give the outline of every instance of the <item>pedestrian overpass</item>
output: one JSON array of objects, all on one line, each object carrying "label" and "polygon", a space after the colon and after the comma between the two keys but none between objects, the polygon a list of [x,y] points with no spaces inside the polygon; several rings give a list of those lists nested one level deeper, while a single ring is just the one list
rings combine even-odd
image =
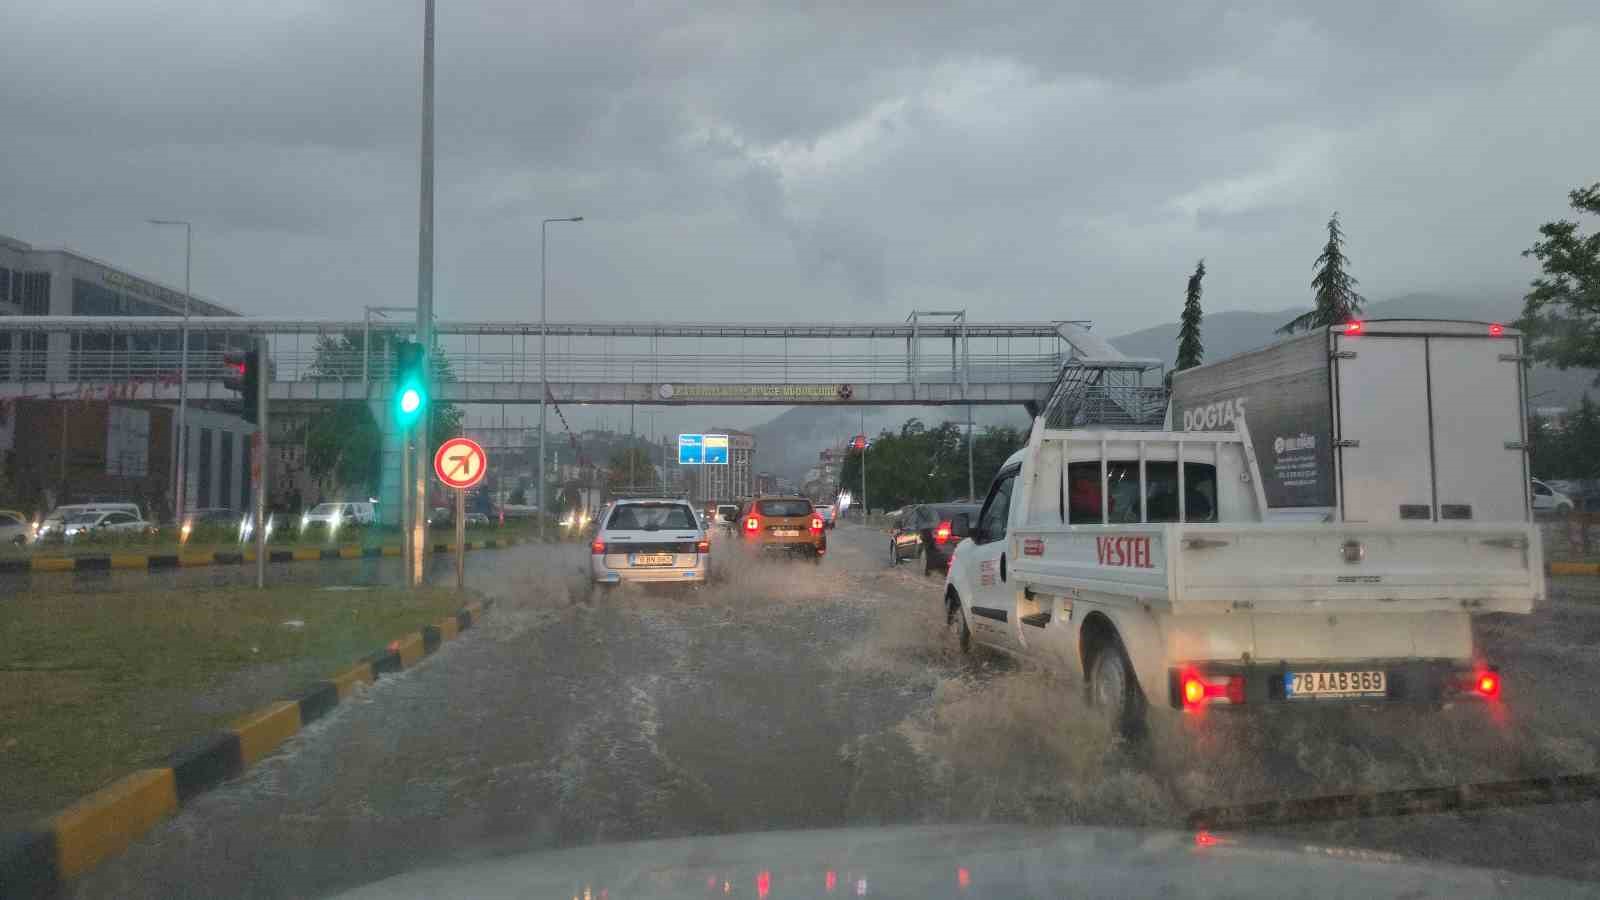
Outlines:
[{"label": "pedestrian overpass", "polygon": [[[914,313],[901,323],[727,323],[565,322],[438,322],[432,399],[452,403],[539,404],[545,379],[551,401],[563,404],[722,405],[970,405],[1041,404],[1067,368],[1091,366],[1101,379],[1141,389],[1160,361],[1125,359],[1081,321],[970,323],[962,313]],[[27,398],[175,402],[179,395],[182,318],[50,316],[0,319],[0,400]],[[191,317],[188,399],[200,404],[237,398],[222,382],[224,352],[265,337],[271,356],[270,401],[287,405],[387,398],[394,388],[391,342],[414,335],[413,321]],[[541,359],[541,329],[548,352]]]}]

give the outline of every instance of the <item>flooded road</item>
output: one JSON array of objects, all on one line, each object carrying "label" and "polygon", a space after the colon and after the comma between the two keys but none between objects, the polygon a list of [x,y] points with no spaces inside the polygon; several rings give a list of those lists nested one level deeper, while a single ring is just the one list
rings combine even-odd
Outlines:
[{"label": "flooded road", "polygon": [[[939,583],[915,566],[887,567],[882,533],[841,525],[824,562],[723,563],[723,580],[697,593],[619,591],[590,598],[581,544],[486,551],[468,557],[469,583],[498,601],[487,620],[412,671],[377,683],[237,780],[201,797],[76,886],[79,897],[325,896],[395,874],[516,851],[695,835],[907,823],[1005,822],[1180,829],[1196,807],[1586,771],[1599,768],[1600,726],[1594,719],[1600,595],[1587,579],[1555,584],[1551,604],[1534,616],[1486,621],[1479,637],[1506,673],[1506,701],[1498,713],[1336,710],[1317,716],[1161,718],[1144,745],[1119,744],[1085,713],[1074,681],[989,652],[962,656],[944,634]],[[1592,801],[1494,811],[1365,820],[1267,829],[1274,838],[1600,881],[1600,804]]]}]

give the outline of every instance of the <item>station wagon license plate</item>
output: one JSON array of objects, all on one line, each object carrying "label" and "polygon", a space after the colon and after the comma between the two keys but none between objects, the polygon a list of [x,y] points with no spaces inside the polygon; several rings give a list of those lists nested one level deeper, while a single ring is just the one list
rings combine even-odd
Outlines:
[{"label": "station wagon license plate", "polygon": [[1336,672],[1291,672],[1284,675],[1284,694],[1286,699],[1311,699],[1329,697],[1387,697],[1387,674],[1382,671],[1340,671]]},{"label": "station wagon license plate", "polygon": [[641,554],[632,555],[631,564],[637,566],[672,566],[676,558],[671,554]]},{"label": "station wagon license plate", "polygon": [[775,529],[773,532],[774,535],[780,537],[797,537],[801,533],[796,529]]}]

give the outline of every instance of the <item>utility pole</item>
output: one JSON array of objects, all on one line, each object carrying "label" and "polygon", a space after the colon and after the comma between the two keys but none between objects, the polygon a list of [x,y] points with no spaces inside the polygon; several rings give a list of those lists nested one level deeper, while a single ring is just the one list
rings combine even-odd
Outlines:
[{"label": "utility pole", "polygon": [[271,379],[270,346],[269,339],[263,336],[257,339],[257,398],[258,450],[259,474],[255,481],[257,493],[255,498],[256,566],[256,586],[260,589],[264,588],[266,563],[268,554],[267,545],[268,518],[267,503],[270,476],[269,416],[268,407],[269,394],[268,387]]},{"label": "utility pole", "polygon": [[[424,0],[423,66],[421,120],[419,227],[417,295],[417,336],[422,348],[421,378],[424,389],[431,384],[431,357],[433,346],[434,104],[434,82],[435,0]],[[402,441],[403,452],[412,453],[409,477],[403,491],[403,499],[412,514],[405,540],[411,549],[407,562],[407,583],[414,588],[423,583],[427,520],[426,509],[426,467],[423,458],[427,453],[429,409],[418,420],[412,431],[409,450],[405,449],[408,442]]]},{"label": "utility pole", "polygon": [[871,441],[865,430],[865,407],[862,406],[862,420],[861,433],[863,437],[861,474],[862,507],[863,523],[865,525],[869,509],[867,503],[867,452]]}]

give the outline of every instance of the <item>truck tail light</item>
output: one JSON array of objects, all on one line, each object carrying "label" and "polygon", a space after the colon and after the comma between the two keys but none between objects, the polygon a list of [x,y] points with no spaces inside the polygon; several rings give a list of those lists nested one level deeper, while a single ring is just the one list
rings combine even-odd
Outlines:
[{"label": "truck tail light", "polygon": [[697,542],[696,549],[699,554],[708,554],[710,550],[710,544],[709,540],[701,540]]},{"label": "truck tail light", "polygon": [[1207,676],[1194,671],[1186,671],[1179,680],[1179,698],[1184,708],[1192,711],[1208,704],[1219,703],[1241,706],[1245,701],[1245,678],[1241,675]]},{"label": "truck tail light", "polygon": [[934,532],[934,538],[936,543],[942,545],[948,542],[952,533],[952,525],[950,521],[941,521],[938,525]]},{"label": "truck tail light", "polygon": [[1497,337],[1502,336],[1504,332],[1504,326],[1499,323],[1492,323],[1489,327],[1489,335]]},{"label": "truck tail light", "polygon": [[1347,335],[1358,335],[1362,333],[1364,323],[1359,320],[1354,320],[1344,324],[1344,333]]},{"label": "truck tail light", "polygon": [[810,522],[809,529],[812,534],[819,534],[823,529],[823,521],[820,517],[814,516]]},{"label": "truck tail light", "polygon": [[598,555],[603,555],[606,550],[606,545],[604,541],[600,539],[596,539],[592,542],[591,547],[592,553]]},{"label": "truck tail light", "polygon": [[1492,698],[1498,696],[1500,689],[1500,681],[1496,673],[1486,672],[1479,675],[1476,680],[1475,689],[1482,696]]},{"label": "truck tail light", "polygon": [[752,516],[745,519],[744,524],[745,531],[753,534],[760,530],[760,519],[754,516]]}]

